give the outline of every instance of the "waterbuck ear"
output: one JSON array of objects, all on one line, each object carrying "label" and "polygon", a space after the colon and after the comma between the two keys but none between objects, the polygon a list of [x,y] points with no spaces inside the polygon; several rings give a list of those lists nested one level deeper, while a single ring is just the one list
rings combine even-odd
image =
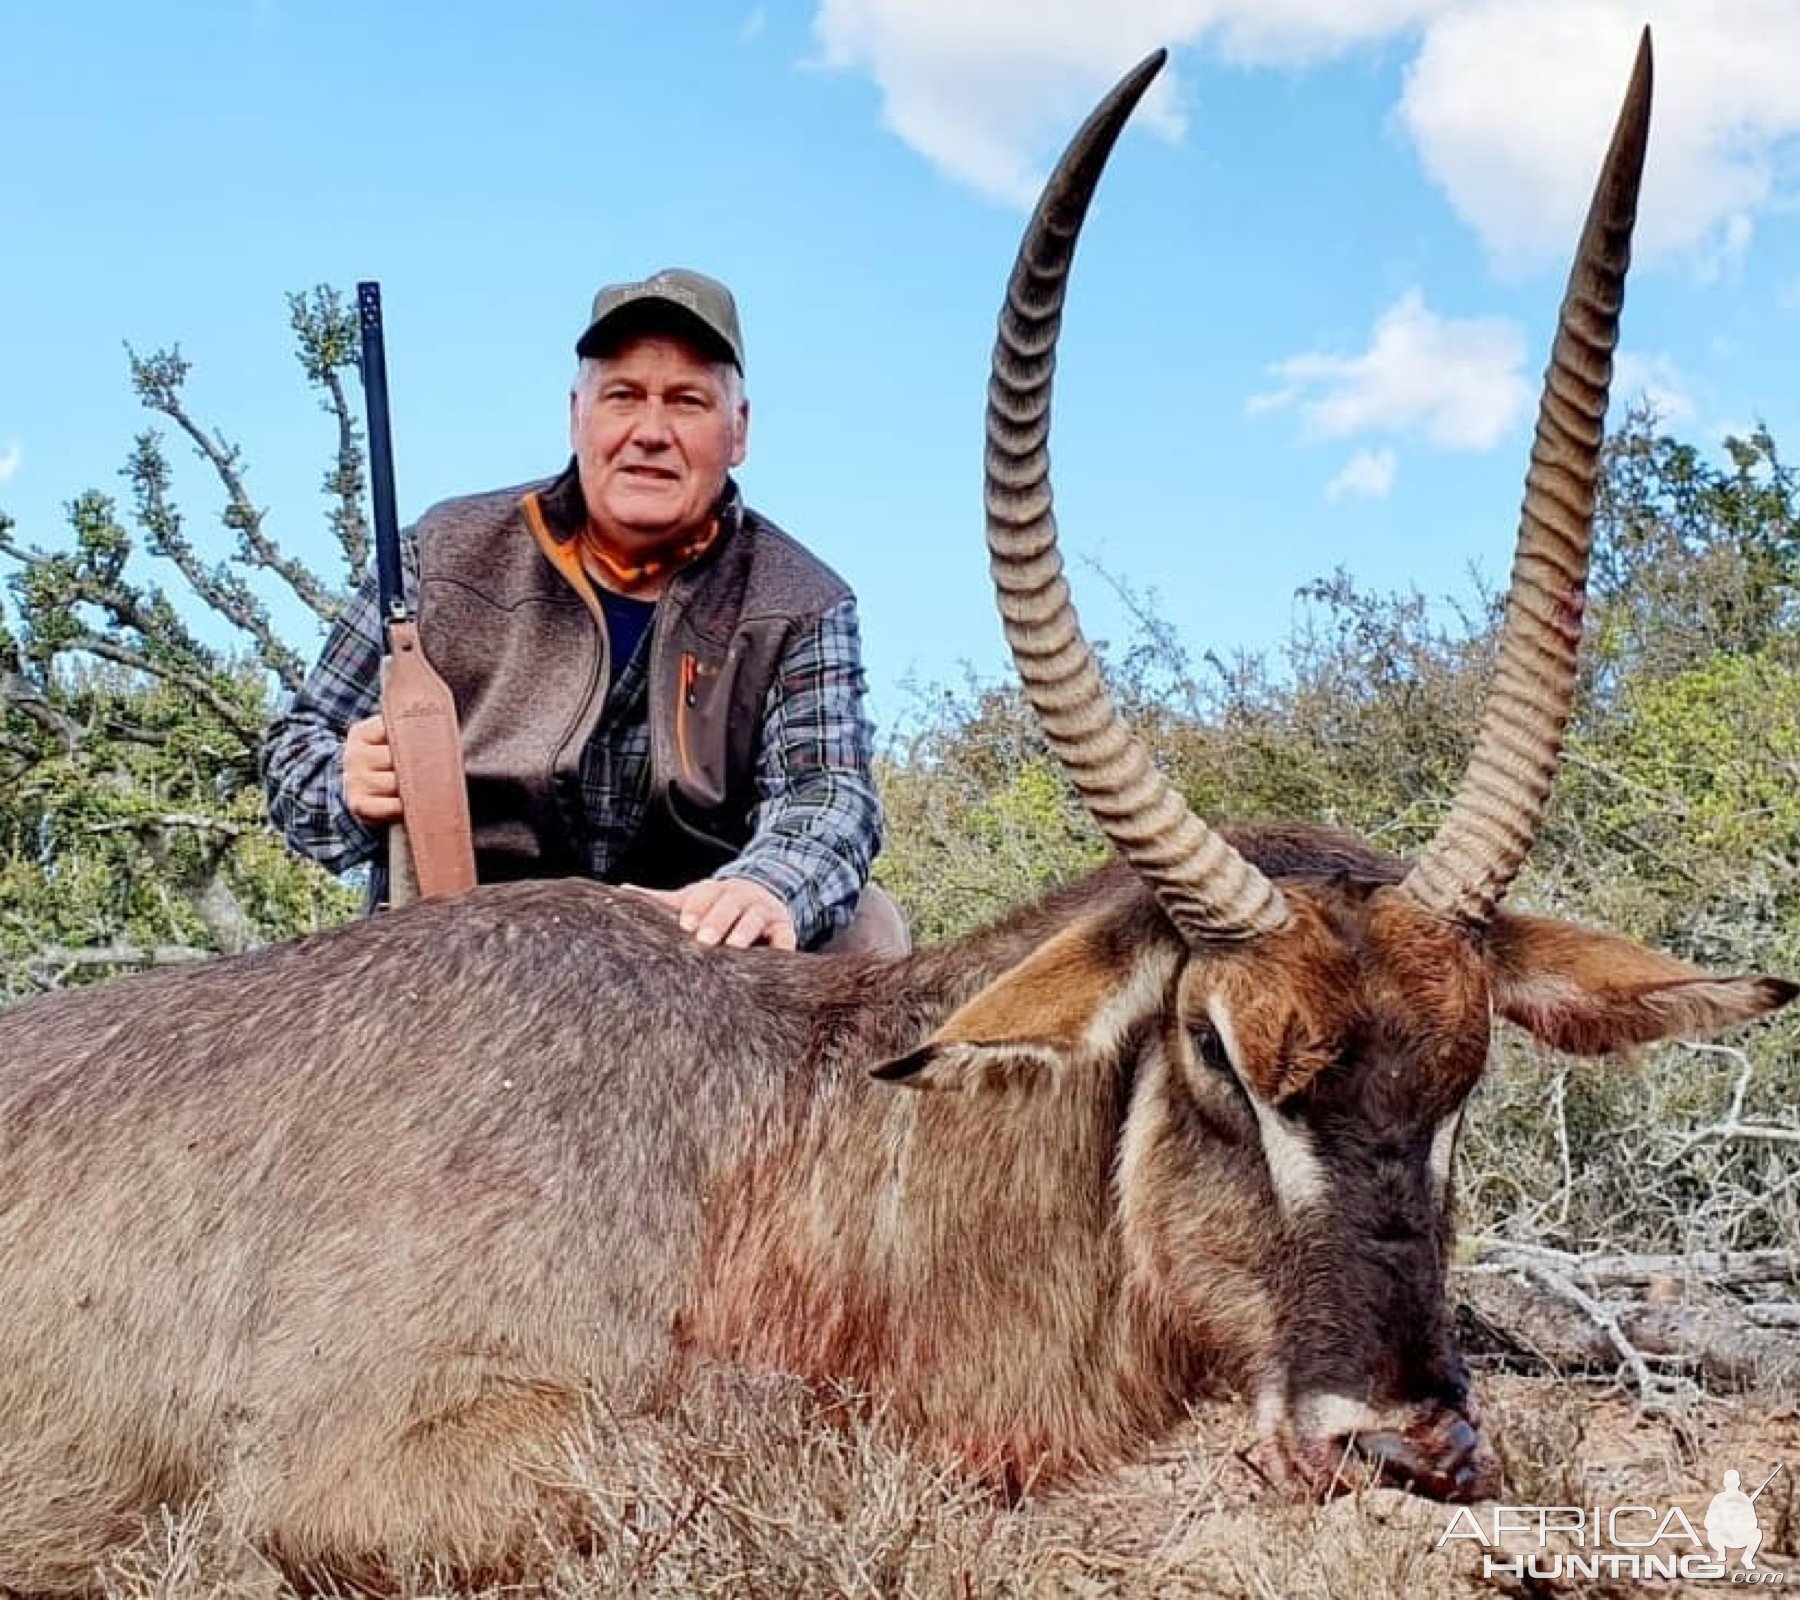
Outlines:
[{"label": "waterbuck ear", "polygon": [[960,1006],[917,1050],[871,1069],[875,1078],[914,1087],[971,1091],[992,1090],[1034,1081],[1065,1066],[1109,999],[1118,992],[1123,975],[1107,959],[1090,923],[1081,923],[1056,935]]},{"label": "waterbuck ear", "polygon": [[1494,1003],[1502,1015],[1554,1048],[1580,1055],[1600,1055],[1663,1038],[1705,1038],[1777,1009],[1800,993],[1797,984],[1767,976],[1716,976],[1621,937],[1555,920],[1500,912],[1488,929],[1487,952]]}]

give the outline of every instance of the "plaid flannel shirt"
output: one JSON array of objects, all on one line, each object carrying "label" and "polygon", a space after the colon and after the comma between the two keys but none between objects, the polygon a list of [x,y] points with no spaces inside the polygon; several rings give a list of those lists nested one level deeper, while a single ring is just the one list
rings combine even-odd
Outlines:
[{"label": "plaid flannel shirt", "polygon": [[[751,836],[740,855],[714,876],[748,878],[771,890],[789,910],[802,949],[848,924],[881,839],[882,814],[872,775],[873,728],[864,710],[859,625],[854,601],[846,599],[795,634],[764,706]],[[350,814],[343,795],[343,747],[349,725],[377,710],[383,641],[376,580],[371,572],[334,623],[319,659],[289,707],[271,726],[262,751],[262,775],[272,818],[294,850],[339,873],[374,859],[382,839]],[[581,759],[587,873],[602,882],[612,877],[645,818],[649,781],[648,634],[609,689],[599,724]],[[409,604],[417,606],[417,547],[410,527],[401,534],[404,584]]]}]

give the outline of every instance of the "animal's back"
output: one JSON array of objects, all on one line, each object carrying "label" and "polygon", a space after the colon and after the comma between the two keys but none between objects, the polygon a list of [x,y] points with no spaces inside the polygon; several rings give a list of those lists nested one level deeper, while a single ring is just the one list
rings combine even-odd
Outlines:
[{"label": "animal's back", "polygon": [[585,1379],[639,1380],[660,1362],[698,1242],[700,1192],[726,1128],[754,1124],[775,1055],[746,1004],[744,965],[696,950],[660,914],[583,884],[485,890],[455,909],[428,907],[251,956],[37,1001],[0,1016],[0,1430],[0,1584],[29,1589],[79,1582],[98,1553],[156,1504],[219,1480],[231,1511],[298,1563],[360,1515],[372,1547],[410,1518],[422,1548],[470,1538],[472,1573],[501,1534],[470,1513],[515,1488],[467,1479],[441,1505],[390,1505],[391,1485],[453,1485],[462,1441],[487,1440],[486,1461],[497,1431],[541,1438],[579,1409]]}]

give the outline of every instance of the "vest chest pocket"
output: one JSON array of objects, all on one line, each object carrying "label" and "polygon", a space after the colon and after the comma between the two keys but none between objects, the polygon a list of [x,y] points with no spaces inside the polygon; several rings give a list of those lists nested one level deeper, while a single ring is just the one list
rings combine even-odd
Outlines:
[{"label": "vest chest pocket", "polygon": [[730,680],[725,661],[709,660],[690,649],[680,656],[674,711],[674,737],[678,766],[677,781],[695,804],[710,811],[724,803],[730,788],[729,740],[726,735],[728,697],[721,694],[721,683]]},{"label": "vest chest pocket", "polygon": [[747,837],[749,818],[757,797],[756,778],[767,704],[785,635],[783,628],[746,625],[733,634],[721,652],[707,640],[689,636],[677,661],[673,712],[677,770],[671,775],[685,811],[709,816],[725,836]]}]

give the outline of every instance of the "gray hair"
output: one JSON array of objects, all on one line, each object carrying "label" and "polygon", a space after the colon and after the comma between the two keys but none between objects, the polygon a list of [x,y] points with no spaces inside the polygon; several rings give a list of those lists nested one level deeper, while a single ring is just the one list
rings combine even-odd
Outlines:
[{"label": "gray hair", "polygon": [[[727,409],[734,412],[743,405],[745,398],[743,375],[734,363],[727,359],[707,363],[720,381],[724,393]],[[577,369],[571,383],[571,392],[579,397],[598,383],[599,375],[607,360],[606,356],[585,356],[578,359]]]}]

